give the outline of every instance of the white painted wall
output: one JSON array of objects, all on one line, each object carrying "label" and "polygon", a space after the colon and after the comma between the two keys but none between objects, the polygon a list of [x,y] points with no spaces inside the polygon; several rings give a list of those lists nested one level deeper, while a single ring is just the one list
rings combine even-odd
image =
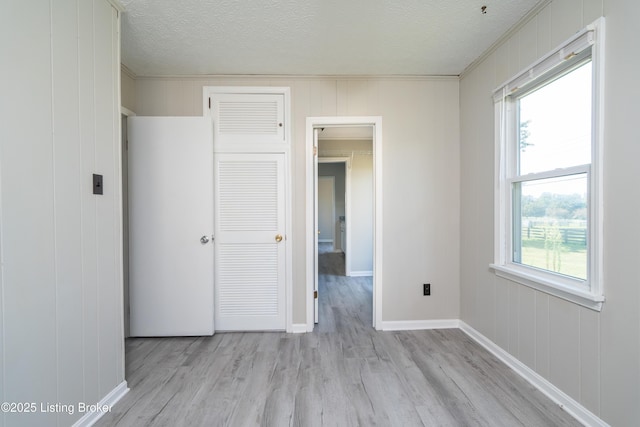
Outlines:
[{"label": "white painted wall", "polygon": [[352,248],[350,252],[351,258],[351,275],[366,275],[373,270],[373,212],[374,208],[373,199],[373,156],[358,154],[353,156],[351,179],[351,214],[353,218],[350,222],[351,228],[351,242]]},{"label": "white painted wall", "polygon": [[336,153],[351,158],[351,189],[350,193],[351,199],[351,230],[347,230],[351,235],[351,248],[349,252],[351,271],[352,275],[366,275],[373,271],[373,213],[374,209],[373,192],[373,145],[371,140],[320,140],[319,145],[320,156],[332,156]]},{"label": "white painted wall", "polygon": [[[308,116],[383,116],[383,243],[384,321],[459,318],[459,204],[460,155],[459,146],[459,85],[457,77],[403,77],[337,78],[333,77],[205,76],[176,78],[137,78],[135,82],[135,112],[139,115],[202,115],[202,86],[291,86],[292,110],[293,232],[293,323],[306,323],[306,241],[308,237],[305,213],[305,121]],[[422,285],[425,281],[432,283],[432,296],[422,297]]]},{"label": "white painted wall", "polygon": [[336,226],[335,223],[336,218],[335,213],[335,176],[321,176],[319,173],[318,180],[318,220],[319,242],[330,242],[333,246]]},{"label": "white painted wall", "polygon": [[[2,60],[0,83],[0,220],[1,263],[0,291],[0,402],[35,402],[39,411],[34,414],[0,413],[0,426],[71,425],[85,414],[77,413],[77,402],[96,404],[124,380],[122,310],[119,137],[119,13],[105,0],[64,0],[53,2],[40,0],[25,2],[3,2],[0,8],[0,49]],[[46,402],[76,405],[74,413],[40,413],[39,405]],[[104,174],[104,196],[92,195],[92,173]]]},{"label": "white painted wall", "polygon": [[[345,183],[346,179],[345,170],[345,163],[318,163],[318,176],[333,176],[335,179],[335,217],[333,220],[335,224],[334,247],[341,250],[340,233],[340,228],[338,223],[339,217],[345,216]],[[320,148],[322,144],[320,141]]]},{"label": "white painted wall", "polygon": [[[630,0],[554,0],[521,26],[499,46],[462,77],[460,90],[461,118],[461,315],[463,320],[548,380],[612,426],[636,426],[640,418],[640,273],[636,265],[640,255],[640,198],[638,194],[640,146],[637,135],[637,101],[640,97],[640,57],[637,46],[637,29],[640,16],[640,3]],[[494,120],[491,93],[498,85],[604,13],[607,19],[606,54],[604,167],[605,231],[605,302],[601,313],[587,309],[497,277],[488,268],[494,252]]]}]

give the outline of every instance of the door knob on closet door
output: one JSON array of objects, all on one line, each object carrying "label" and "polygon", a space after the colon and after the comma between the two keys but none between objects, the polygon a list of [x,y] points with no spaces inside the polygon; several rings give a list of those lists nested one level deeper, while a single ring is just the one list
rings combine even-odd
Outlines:
[{"label": "door knob on closet door", "polygon": [[283,238],[283,236],[279,234],[278,233],[275,237],[276,242],[281,242]]},{"label": "door knob on closet door", "polygon": [[209,242],[209,238],[205,235],[203,235],[200,239],[201,244],[203,244],[203,245],[208,243]]}]

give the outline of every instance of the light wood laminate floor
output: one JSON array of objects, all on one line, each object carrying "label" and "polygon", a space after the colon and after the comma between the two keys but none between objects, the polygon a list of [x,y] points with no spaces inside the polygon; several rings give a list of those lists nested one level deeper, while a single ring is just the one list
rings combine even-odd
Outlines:
[{"label": "light wood laminate floor", "polygon": [[470,426],[571,426],[580,424],[458,329],[421,331],[379,332],[372,329],[372,278],[344,278],[344,255],[325,251],[320,256],[320,322],[311,334],[266,333],[224,333],[209,337],[130,339],[126,342],[126,377],[131,391],[96,425],[105,426]]}]

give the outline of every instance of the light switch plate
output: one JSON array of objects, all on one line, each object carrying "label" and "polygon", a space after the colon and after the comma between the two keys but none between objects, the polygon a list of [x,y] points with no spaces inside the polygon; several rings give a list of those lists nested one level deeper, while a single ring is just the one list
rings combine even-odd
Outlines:
[{"label": "light switch plate", "polygon": [[103,176],[99,174],[93,174],[93,194],[99,195],[103,195]]}]

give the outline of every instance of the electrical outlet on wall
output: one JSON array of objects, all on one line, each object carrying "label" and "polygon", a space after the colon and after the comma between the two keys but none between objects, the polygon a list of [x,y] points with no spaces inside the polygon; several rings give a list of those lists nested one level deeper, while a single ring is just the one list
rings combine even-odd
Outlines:
[{"label": "electrical outlet on wall", "polygon": [[428,284],[423,284],[423,295],[425,296],[429,296],[431,294],[430,289],[430,284],[426,283]]}]

